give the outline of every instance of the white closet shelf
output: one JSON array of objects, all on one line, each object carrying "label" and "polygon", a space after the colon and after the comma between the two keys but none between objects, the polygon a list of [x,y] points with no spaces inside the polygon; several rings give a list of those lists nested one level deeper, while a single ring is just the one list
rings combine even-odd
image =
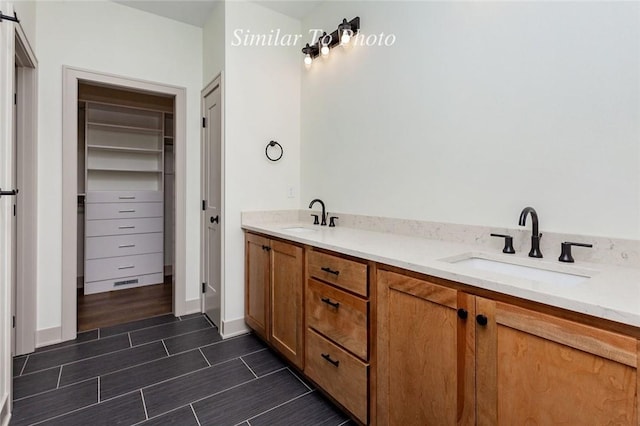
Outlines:
[{"label": "white closet shelf", "polygon": [[152,128],[131,126],[119,125],[105,123],[93,122],[87,122],[88,126],[93,127],[106,129],[127,131],[131,131],[145,133],[162,134],[163,130],[159,128]]},{"label": "white closet shelf", "polygon": [[124,172],[147,173],[161,173],[164,171],[160,170],[148,170],[129,168],[105,168],[87,167],[88,172],[89,171],[114,172]]},{"label": "white closet shelf", "polygon": [[128,147],[111,146],[103,145],[87,145],[88,150],[89,149],[107,151],[123,152],[136,153],[141,153],[158,154],[164,151],[161,149],[136,148]]}]

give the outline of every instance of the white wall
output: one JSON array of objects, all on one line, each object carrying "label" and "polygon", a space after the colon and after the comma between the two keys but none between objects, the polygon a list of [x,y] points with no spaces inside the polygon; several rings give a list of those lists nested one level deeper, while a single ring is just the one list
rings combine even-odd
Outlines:
[{"label": "white wall", "polygon": [[[244,248],[240,212],[244,210],[283,209],[299,208],[298,183],[300,179],[299,149],[300,139],[300,46],[284,47],[257,47],[233,46],[233,31],[237,29],[249,30],[255,34],[267,34],[272,30],[280,29],[282,33],[300,33],[300,21],[296,20],[249,2],[230,2],[226,4],[225,21],[225,170],[225,280],[224,321],[238,320],[244,317]],[[277,140],[284,147],[284,157],[274,164],[265,157],[265,147],[270,140]],[[294,187],[295,197],[287,198],[287,188],[290,184]]]},{"label": "white wall", "polygon": [[224,70],[225,50],[225,2],[219,2],[215,7],[205,23],[203,30],[203,50],[202,54],[203,60],[203,87],[212,81],[220,72]]},{"label": "white wall", "polygon": [[638,239],[640,235],[640,6],[638,2],[327,2],[303,22],[303,28],[321,27],[333,32],[342,19],[360,16],[364,34],[395,33],[397,42],[391,47],[355,47],[346,52],[335,48],[328,61],[320,61],[302,75],[302,194],[300,206],[315,197],[321,197],[332,211],[491,226],[516,226],[520,209],[530,204],[538,210],[542,230]]},{"label": "white wall", "polygon": [[[36,50],[36,2],[28,0],[18,0],[13,2],[13,9],[17,14],[18,18],[32,49]],[[6,8],[1,10],[6,14]]]},{"label": "white wall", "polygon": [[[43,206],[39,213],[37,317],[37,329],[41,330],[61,326],[61,182],[62,66],[66,65],[187,88],[187,152],[186,201],[187,223],[199,223],[199,162],[200,116],[199,97],[202,79],[202,29],[110,2],[101,1],[89,2],[38,2],[36,7],[37,23],[36,31],[39,66],[39,148],[38,206]],[[199,299],[199,228],[195,226],[187,229],[187,285],[186,300]]]}]

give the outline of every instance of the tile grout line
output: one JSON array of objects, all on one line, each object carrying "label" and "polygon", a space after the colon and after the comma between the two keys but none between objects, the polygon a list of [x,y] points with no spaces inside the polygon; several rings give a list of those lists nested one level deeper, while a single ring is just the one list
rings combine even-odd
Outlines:
[{"label": "tile grout line", "polygon": [[27,356],[20,372],[19,376],[22,376],[23,373],[29,360],[29,356],[31,355],[27,355]]},{"label": "tile grout line", "polygon": [[160,341],[162,342],[162,343],[166,353],[168,357],[171,356],[169,353],[168,349],[164,341],[164,339]]},{"label": "tile grout line", "polygon": [[250,426],[252,426],[249,420],[246,420],[246,423]]},{"label": "tile grout line", "polygon": [[350,422],[350,419],[348,419],[346,420],[338,425],[338,426],[342,426],[345,425]]},{"label": "tile grout line", "polygon": [[[76,408],[70,411],[65,412],[49,418],[38,421],[29,425],[30,426],[40,425],[47,422],[60,418],[67,415],[71,414],[100,405],[102,402],[96,402],[82,407]],[[131,394],[133,394],[137,391],[132,391],[126,393],[120,396],[125,396]],[[101,401],[104,402],[106,401]]]},{"label": "tile grout line", "polygon": [[63,367],[61,364],[59,374],[57,382],[56,389],[59,389],[60,385],[61,377]]},{"label": "tile grout line", "polygon": [[128,337],[130,346],[131,349],[133,346],[131,338],[131,332],[129,332],[127,333]]},{"label": "tile grout line", "polygon": [[[123,348],[84,358],[79,359],[72,361],[66,362],[60,365],[69,365],[88,360],[111,354],[125,350],[132,349],[130,347]],[[139,344],[133,347],[140,347],[154,343],[166,339],[183,336],[197,332],[208,329],[209,328],[204,328],[198,330],[167,337]],[[27,374],[28,375],[36,373],[55,367],[55,366],[49,367],[34,371]],[[217,343],[221,343],[224,340],[221,340],[204,346],[202,347],[207,347]],[[172,355],[176,355],[184,353],[195,349],[189,349]],[[243,336],[236,336],[236,337],[225,340],[224,341],[228,341]],[[75,345],[71,345],[60,349],[64,349]],[[95,342],[95,340],[90,342],[84,342],[85,343],[90,343]],[[108,338],[115,337],[116,336],[111,336]],[[27,365],[25,361],[25,365],[23,368]]]},{"label": "tile grout line", "polygon": [[210,368],[212,366],[208,359],[207,358],[202,351],[201,348],[198,348],[198,349],[200,353],[203,357],[207,363]]},{"label": "tile grout line", "polygon": [[47,393],[53,392],[59,390],[67,388],[71,386],[90,381],[94,380],[98,377],[90,377],[92,378],[87,378],[77,382],[71,383],[73,384],[64,385],[56,389],[51,389],[43,391],[26,396],[13,400],[13,402],[21,401],[30,398],[43,395]]},{"label": "tile grout line", "polygon": [[251,417],[246,420],[248,422],[257,418],[262,415],[272,411],[283,406],[287,404],[303,397],[309,395],[315,391],[308,391],[291,399],[281,403],[266,410]]},{"label": "tile grout line", "polygon": [[288,369],[290,373],[294,375],[305,387],[311,391],[315,390],[313,389],[306,383],[293,371],[287,366],[286,368]]},{"label": "tile grout line", "polygon": [[142,400],[142,402],[145,414],[145,419],[148,420],[149,418],[148,413],[144,396],[143,391],[142,389],[139,390]]},{"label": "tile grout line", "polygon": [[101,396],[100,392],[101,386],[101,378],[99,375],[97,378],[97,385],[98,385],[97,389],[97,393],[98,401],[96,402],[100,403]]},{"label": "tile grout line", "polygon": [[201,426],[201,424],[197,415],[193,406],[193,403],[189,404],[189,406],[190,406],[195,418],[198,425],[199,426]]},{"label": "tile grout line", "polygon": [[[33,354],[39,354],[59,350],[63,349],[67,349],[70,347],[91,343],[95,343],[96,341],[114,337],[123,335],[123,334],[145,330],[152,329],[152,328],[164,326],[179,321],[170,321],[168,322],[154,325],[137,329],[130,330],[104,337],[100,335],[100,328],[96,329],[98,332],[98,338],[94,339],[84,342],[80,342],[57,348],[48,349],[44,349],[38,352],[34,352]],[[192,319],[198,319],[197,317]],[[187,332],[182,334],[188,334]],[[157,318],[155,317],[149,317],[152,318]],[[92,331],[91,329],[87,331]],[[209,327],[205,327],[204,329]]]},{"label": "tile grout line", "polygon": [[[127,347],[123,348],[101,354],[88,357],[68,362],[59,365],[65,366],[72,365],[81,362],[85,361],[90,360],[104,356],[113,354],[127,350],[131,349],[133,348]],[[56,367],[54,366],[50,367],[44,368],[43,369],[34,371],[24,375],[27,376],[41,372]],[[141,347],[148,344],[157,343],[154,341],[143,345],[139,345],[136,347]],[[87,380],[86,378],[82,380]]]},{"label": "tile grout line", "polygon": [[249,367],[249,366],[241,356],[240,358],[239,358],[242,362],[251,372],[255,377],[257,380],[258,376],[257,375],[251,367]]}]

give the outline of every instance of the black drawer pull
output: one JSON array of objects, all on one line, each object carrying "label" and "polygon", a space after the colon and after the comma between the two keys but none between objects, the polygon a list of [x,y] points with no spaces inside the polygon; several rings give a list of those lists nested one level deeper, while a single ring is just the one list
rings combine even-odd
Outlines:
[{"label": "black drawer pull", "polygon": [[482,326],[486,326],[488,323],[488,318],[484,315],[481,314],[476,316],[476,320],[478,324]]},{"label": "black drawer pull", "polygon": [[120,229],[135,229],[135,226],[131,225],[127,226],[121,226],[117,227]]},{"label": "black drawer pull", "polygon": [[331,274],[338,276],[340,272],[336,270],[333,270],[328,267],[321,267],[321,270]]},{"label": "black drawer pull", "polygon": [[329,354],[323,354],[325,353],[321,354],[322,358],[323,358],[330,363],[336,367],[339,367],[340,360],[332,360]]},{"label": "black drawer pull", "polygon": [[264,245],[262,245],[262,249],[266,251],[270,251],[271,249],[271,247]]},{"label": "black drawer pull", "polygon": [[340,303],[338,302],[333,302],[328,298],[321,298],[321,301],[337,309],[338,307],[339,309]]}]

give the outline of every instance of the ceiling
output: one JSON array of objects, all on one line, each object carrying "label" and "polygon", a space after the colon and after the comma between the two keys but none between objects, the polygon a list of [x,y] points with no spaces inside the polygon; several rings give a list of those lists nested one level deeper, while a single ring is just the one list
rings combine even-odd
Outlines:
[{"label": "ceiling", "polygon": [[[144,0],[113,0],[114,2],[147,12],[179,21],[185,23],[197,26],[202,28],[214,7],[218,3],[223,0],[164,0],[160,1]],[[305,17],[324,0],[253,0],[253,2],[275,11],[297,19],[301,19]]]}]

